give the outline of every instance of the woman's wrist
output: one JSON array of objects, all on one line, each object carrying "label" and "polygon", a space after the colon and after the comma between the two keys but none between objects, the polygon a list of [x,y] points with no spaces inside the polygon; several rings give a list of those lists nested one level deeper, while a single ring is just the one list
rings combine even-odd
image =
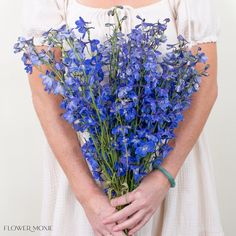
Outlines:
[{"label": "woman's wrist", "polygon": [[81,205],[85,205],[86,204],[91,200],[94,198],[96,198],[105,194],[103,192],[99,187],[100,186],[95,185],[93,186],[91,186],[84,191],[78,190],[75,191],[76,198],[77,198]]},{"label": "woman's wrist", "polygon": [[175,179],[177,175],[178,171],[178,168],[171,162],[168,161],[170,160],[165,160],[160,166],[153,170],[153,171],[155,174],[159,179],[159,181],[161,181],[164,186],[168,185],[170,187],[174,187],[175,185]]},{"label": "woman's wrist", "polygon": [[163,167],[160,165],[157,167],[157,171],[158,169],[168,180],[170,184],[170,185],[172,188],[175,187],[176,184],[175,181],[174,177]]},{"label": "woman's wrist", "polygon": [[181,153],[178,149],[177,151],[177,147],[174,148],[170,153],[163,161],[161,165],[162,167],[166,169],[171,176],[175,179],[180,169],[183,164],[183,160],[185,159],[185,155],[181,154]]},{"label": "woman's wrist", "polygon": [[158,169],[154,169],[150,174],[154,176],[155,183],[157,183],[159,187],[162,186],[164,188],[170,188],[171,186],[169,181]]}]

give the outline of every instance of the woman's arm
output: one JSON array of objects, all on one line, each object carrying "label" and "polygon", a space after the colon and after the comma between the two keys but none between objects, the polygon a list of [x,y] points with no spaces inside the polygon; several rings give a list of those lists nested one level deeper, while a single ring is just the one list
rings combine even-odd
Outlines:
[{"label": "woman's arm", "polygon": [[[175,131],[176,139],[170,143],[174,148],[161,164],[165,168],[175,177],[183,164],[186,158],[196,142],[205,124],[217,97],[217,60],[216,43],[207,43],[200,45],[202,49],[208,57],[208,63],[211,65],[208,71],[209,75],[207,78],[203,78],[201,83],[200,90],[193,95],[191,106],[184,114],[184,121],[180,123],[178,127]],[[166,177],[158,170],[154,170],[144,178],[139,187],[135,190],[128,194],[127,198],[131,204],[122,210],[107,217],[104,223],[110,223],[125,219],[129,216],[134,215],[127,220],[113,228],[119,230],[126,228],[131,228],[130,233],[133,234],[143,226],[150,218],[160,205],[166,194],[170,186],[170,185]],[[117,206],[126,204],[126,199],[124,195],[111,201],[112,206]],[[198,64],[197,69],[201,70],[204,65]],[[197,50],[193,47],[193,51]]]},{"label": "woman's arm", "polygon": [[[76,133],[73,129],[60,115],[63,111],[60,107],[60,103],[63,97],[53,94],[49,94],[44,91],[44,87],[42,83],[42,79],[39,77],[40,71],[34,67],[33,69],[33,73],[29,75],[29,81],[32,94],[32,102],[48,142],[54,154],[64,171],[78,199],[82,203],[86,200],[86,196],[95,192],[98,192],[99,190],[94,181],[89,170],[86,162],[82,155],[79,142]],[[46,66],[42,66],[40,70],[46,71]],[[60,53],[57,49],[56,54],[58,58],[60,55]],[[84,184],[78,184],[82,182]]]},{"label": "woman's arm", "polygon": [[[202,78],[202,80],[199,91],[193,95],[192,101],[190,109],[186,110],[184,114],[184,121],[180,123],[179,127],[176,129],[175,133],[177,137],[174,142],[172,142],[173,149],[168,156],[164,161],[162,165],[165,168],[175,177],[185,160],[187,156],[193,147],[197,140],[207,120],[211,110],[216,100],[218,94],[217,79],[217,54],[216,43],[209,43],[200,45],[205,54],[208,56],[210,67],[208,71],[209,76],[206,78]],[[203,68],[203,64],[198,64],[196,69],[200,70]],[[192,50],[195,51],[196,47]]]},{"label": "woman's arm", "polygon": [[[29,81],[32,94],[32,98],[33,104],[48,142],[59,163],[67,177],[73,191],[76,197],[84,208],[87,216],[93,228],[96,235],[107,235],[113,224],[108,225],[103,225],[101,221],[104,215],[114,212],[116,208],[111,207],[107,197],[106,196],[97,185],[93,179],[91,173],[85,160],[82,155],[81,149],[76,132],[73,129],[60,115],[63,111],[59,106],[62,99],[60,96],[48,93],[44,91],[44,86],[42,85],[42,81],[39,77],[40,71],[33,67],[33,73],[29,77]],[[56,59],[60,59],[60,50],[55,50]],[[39,69],[46,71],[46,66],[43,66]],[[117,236],[122,236],[124,233],[117,233]],[[41,50],[42,46],[37,49]]]}]

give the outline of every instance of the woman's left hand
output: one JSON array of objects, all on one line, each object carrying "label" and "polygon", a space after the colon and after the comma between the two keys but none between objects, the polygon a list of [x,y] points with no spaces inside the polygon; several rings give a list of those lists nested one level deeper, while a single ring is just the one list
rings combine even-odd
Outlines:
[{"label": "woman's left hand", "polygon": [[151,217],[160,206],[168,191],[170,187],[170,184],[167,178],[158,170],[154,170],[146,176],[143,179],[139,186],[134,190],[125,195],[115,198],[111,200],[111,206],[115,207],[124,205],[129,204],[121,210],[114,213],[108,216],[104,219],[103,224],[121,222],[112,228],[114,232],[119,231],[126,229],[129,229],[129,235],[132,235],[139,230],[148,222]]}]

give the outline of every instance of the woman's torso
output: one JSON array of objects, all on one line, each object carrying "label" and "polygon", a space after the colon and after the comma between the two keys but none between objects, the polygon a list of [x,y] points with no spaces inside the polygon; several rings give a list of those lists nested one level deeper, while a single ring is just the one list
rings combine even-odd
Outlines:
[{"label": "woman's torso", "polygon": [[[146,22],[157,22],[158,20],[162,21],[167,18],[171,19],[170,20],[166,32],[167,39],[168,43],[175,43],[177,40],[177,34],[175,18],[174,16],[168,0],[160,0],[155,2],[149,3],[147,5],[139,7],[133,7],[129,5],[122,4],[123,10],[118,9],[120,16],[127,15],[127,18],[123,24],[123,32],[126,33],[130,32],[131,28],[141,22],[135,16],[138,15],[146,19]],[[106,39],[106,33],[109,33],[109,27],[105,27],[105,23],[113,23],[114,18],[107,14],[112,7],[105,8],[97,7],[92,7],[87,4],[85,5],[80,2],[76,0],[68,0],[67,13],[66,11],[67,24],[71,27],[75,27],[75,22],[79,17],[79,16],[83,17],[85,21],[89,21],[94,28],[91,31],[91,37],[96,38],[102,41]],[[165,50],[165,48],[162,49]]]},{"label": "woman's torso", "polygon": [[97,1],[93,0],[74,0],[76,1],[80,4],[81,4],[95,8],[111,8],[112,6],[119,5],[128,5],[134,7],[132,8],[137,8],[142,7],[148,5],[153,5],[151,4],[156,3],[162,0],[150,0],[146,1],[134,0],[111,0],[113,1],[101,0]]}]

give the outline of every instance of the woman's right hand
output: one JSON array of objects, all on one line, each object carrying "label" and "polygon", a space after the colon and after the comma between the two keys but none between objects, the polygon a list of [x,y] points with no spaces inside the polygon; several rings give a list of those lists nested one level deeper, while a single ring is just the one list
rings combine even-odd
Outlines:
[{"label": "woman's right hand", "polygon": [[117,211],[116,208],[112,207],[108,198],[105,194],[101,192],[102,193],[97,193],[92,196],[94,197],[89,197],[87,201],[83,203],[81,203],[83,207],[87,217],[94,231],[95,235],[96,236],[125,236],[124,232],[123,231],[117,232],[113,232],[112,228],[115,224],[116,223],[107,224],[103,224],[102,222],[105,217]]}]

